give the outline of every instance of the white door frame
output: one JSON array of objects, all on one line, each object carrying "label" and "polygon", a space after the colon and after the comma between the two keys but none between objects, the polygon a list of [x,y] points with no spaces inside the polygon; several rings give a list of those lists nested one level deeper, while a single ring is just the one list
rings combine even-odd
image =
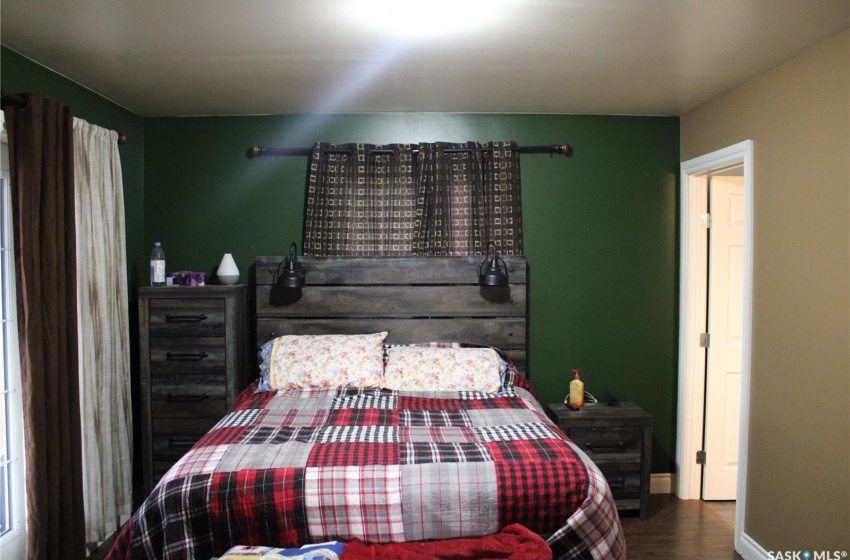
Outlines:
[{"label": "white door frame", "polygon": [[696,452],[702,449],[704,426],[705,349],[699,346],[699,336],[705,329],[705,292],[706,280],[705,245],[699,246],[707,234],[701,224],[699,188],[705,184],[705,173],[743,163],[745,210],[745,229],[743,339],[738,479],[735,526],[735,549],[740,550],[745,509],[748,436],[752,317],[753,222],[753,140],[748,140],[682,163],[680,193],[681,202],[680,322],[676,476],[674,490],[679,499],[700,499],[701,467],[696,464]]}]

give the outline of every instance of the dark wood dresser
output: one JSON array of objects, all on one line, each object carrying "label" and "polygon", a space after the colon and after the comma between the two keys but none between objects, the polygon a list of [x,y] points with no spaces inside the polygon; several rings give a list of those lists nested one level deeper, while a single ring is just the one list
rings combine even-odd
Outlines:
[{"label": "dark wood dresser", "polygon": [[639,510],[641,519],[649,516],[649,499],[651,464],[652,428],[652,415],[632,403],[623,403],[618,407],[609,406],[603,403],[587,405],[576,411],[569,409],[562,403],[547,404],[548,414],[561,430],[595,462],[605,477],[612,491],[618,510]]},{"label": "dark wood dresser", "polygon": [[140,353],[141,371],[140,386],[143,480],[145,493],[149,492],[166,471],[228,411],[234,399],[247,384],[248,367],[247,286],[207,286],[199,287],[139,288]]}]

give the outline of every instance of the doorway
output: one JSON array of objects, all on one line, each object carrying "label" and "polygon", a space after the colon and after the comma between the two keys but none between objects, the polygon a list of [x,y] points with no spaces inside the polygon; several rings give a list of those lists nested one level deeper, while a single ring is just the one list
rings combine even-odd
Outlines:
[{"label": "doorway", "polygon": [[750,355],[753,236],[752,232],[753,192],[752,141],[748,140],[681,164],[681,236],[679,384],[677,430],[677,471],[675,477],[674,492],[680,499],[701,499],[703,487],[703,467],[698,462],[698,453],[703,451],[706,432],[706,382],[708,350],[711,345],[711,333],[706,337],[709,311],[707,299],[709,279],[707,211],[710,177],[739,167],[743,193],[743,207],[739,210],[742,215],[744,244],[741,262],[743,280],[740,290],[740,325],[739,332],[740,374],[731,387],[724,389],[740,395],[740,405],[730,407],[726,413],[727,420],[737,424],[737,440],[723,445],[737,450],[735,521],[735,548],[739,551],[746,505],[746,469]]}]

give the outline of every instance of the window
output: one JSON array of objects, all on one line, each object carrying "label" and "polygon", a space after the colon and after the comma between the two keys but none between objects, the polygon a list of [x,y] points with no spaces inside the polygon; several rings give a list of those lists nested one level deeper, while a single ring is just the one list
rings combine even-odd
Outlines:
[{"label": "window", "polygon": [[4,126],[2,136],[2,165],[0,169],[0,280],[2,284],[0,291],[0,547],[3,557],[23,557],[25,541],[22,410],[20,384],[20,369],[17,333],[11,199],[7,141]]}]

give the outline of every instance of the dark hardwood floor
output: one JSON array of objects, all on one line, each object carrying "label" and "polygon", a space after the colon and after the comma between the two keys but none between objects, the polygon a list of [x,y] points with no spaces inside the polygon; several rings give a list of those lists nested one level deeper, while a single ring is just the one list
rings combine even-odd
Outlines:
[{"label": "dark hardwood floor", "polygon": [[733,522],[720,516],[707,504],[699,500],[680,500],[671,494],[652,494],[651,498],[651,516],[644,520],[627,513],[621,515],[621,521],[626,539],[627,555],[629,560],[651,559],[684,560],[739,560],[743,558],[734,551],[734,529]]},{"label": "dark hardwood floor", "polygon": [[[733,522],[715,513],[710,506],[699,500],[680,500],[671,494],[652,494],[651,498],[651,516],[644,520],[628,513],[621,514],[621,521],[626,539],[628,560],[654,559],[665,560],[741,560],[741,556],[735,552],[733,543],[734,531]],[[99,560],[104,558],[112,541],[90,556],[88,560]]]},{"label": "dark hardwood floor", "polygon": [[101,560],[105,559],[111,548],[114,543],[117,533],[116,533],[111,536],[105,541],[95,550],[89,553],[86,560]]}]

